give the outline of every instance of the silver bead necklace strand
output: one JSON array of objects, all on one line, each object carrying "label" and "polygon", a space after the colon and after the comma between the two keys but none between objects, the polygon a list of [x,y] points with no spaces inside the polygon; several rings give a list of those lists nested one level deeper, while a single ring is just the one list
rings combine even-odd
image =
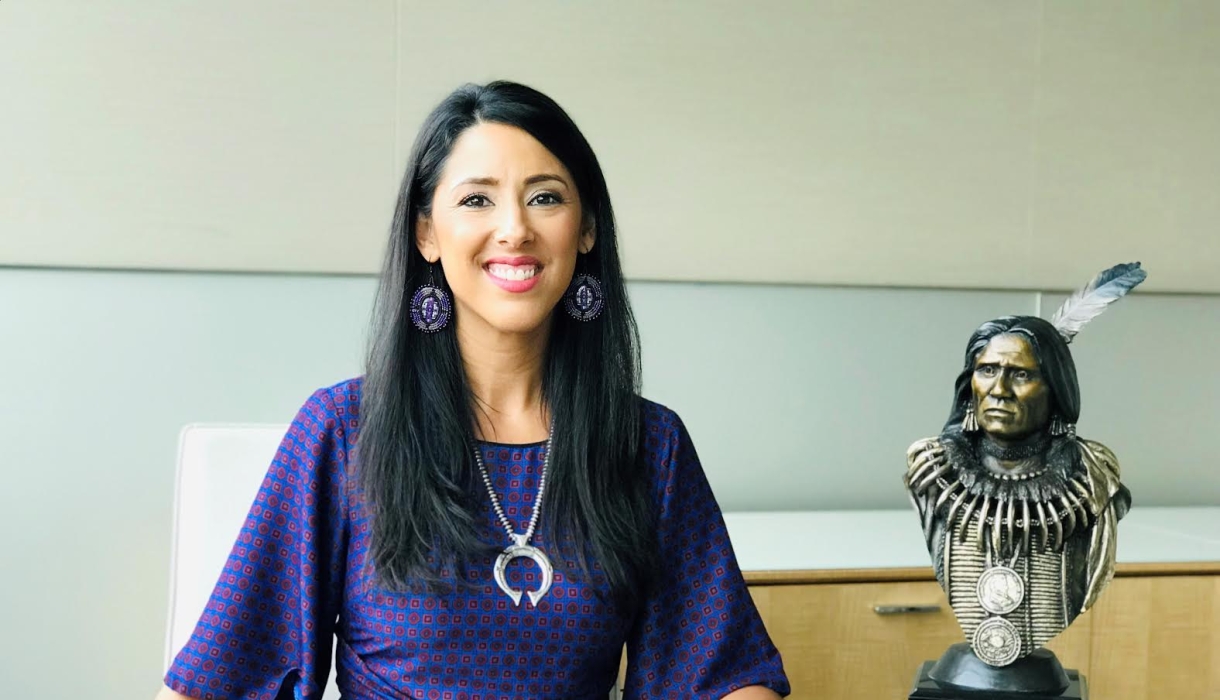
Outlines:
[{"label": "silver bead necklace strand", "polygon": [[506,577],[507,566],[515,558],[529,558],[538,565],[542,574],[539,590],[527,592],[531,603],[535,608],[553,584],[554,572],[550,561],[543,551],[529,544],[529,540],[535,532],[539,521],[547,481],[548,469],[552,451],[553,423],[544,447],[545,453],[539,479],[539,487],[532,514],[525,533],[517,534],[505,513],[494,488],[482,456],[482,451],[476,444],[474,451],[476,462],[498,519],[512,543],[502,551],[496,560],[493,573],[498,587],[519,606],[525,591],[513,589],[508,583]]}]

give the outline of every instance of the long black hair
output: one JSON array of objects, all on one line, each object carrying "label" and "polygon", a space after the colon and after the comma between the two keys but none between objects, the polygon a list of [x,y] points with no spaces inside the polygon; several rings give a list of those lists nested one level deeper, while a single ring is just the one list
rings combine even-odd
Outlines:
[{"label": "long black hair", "polygon": [[478,123],[498,123],[523,129],[556,156],[573,176],[586,222],[595,228],[596,245],[578,258],[577,270],[599,277],[606,300],[603,313],[592,322],[577,322],[561,311],[553,314],[543,376],[543,397],[554,420],[547,493],[540,530],[588,577],[597,564],[617,601],[633,601],[656,560],[653,499],[645,475],[638,330],[629,305],[617,247],[614,216],[605,179],[592,148],[564,110],[545,94],[516,83],[494,82],[484,86],[466,85],[453,92],[429,115],[415,141],[399,194],[375,307],[360,409],[361,423],[357,453],[359,476],[372,520],[370,558],[378,584],[397,590],[446,587],[463,564],[488,551],[477,524],[480,489],[472,453],[473,401],[453,327],[434,334],[421,333],[410,323],[410,295],[427,280],[449,291],[439,264],[433,270],[416,247],[416,221],[428,214],[441,171],[459,135]]},{"label": "long black hair", "polygon": [[971,382],[978,356],[994,337],[1005,334],[1019,335],[1028,341],[1039,366],[1039,370],[1051,389],[1051,415],[1061,417],[1065,423],[1075,424],[1080,416],[1081,400],[1076,367],[1067,343],[1051,323],[1039,317],[1027,316],[1006,316],[984,323],[971,335],[966,348],[963,368],[956,379],[953,402],[945,429],[960,425],[973,396]]}]

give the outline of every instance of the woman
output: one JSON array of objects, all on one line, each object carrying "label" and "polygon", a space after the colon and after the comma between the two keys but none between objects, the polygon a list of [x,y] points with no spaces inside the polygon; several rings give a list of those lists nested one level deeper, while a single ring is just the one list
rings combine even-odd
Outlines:
[{"label": "woman", "polygon": [[289,429],[203,616],[169,671],[161,697],[252,698],[318,698],[328,676],[332,639],[337,642],[337,682],[345,698],[605,698],[612,685],[624,642],[628,648],[627,697],[770,699],[789,692],[780,660],[761,623],[736,565],[722,518],[682,423],[672,411],[639,398],[638,339],[619,262],[613,214],[603,174],[587,141],[557,103],[528,87],[499,82],[460,88],[432,112],[417,139],[399,196],[378,298],[366,376],[315,392]]}]

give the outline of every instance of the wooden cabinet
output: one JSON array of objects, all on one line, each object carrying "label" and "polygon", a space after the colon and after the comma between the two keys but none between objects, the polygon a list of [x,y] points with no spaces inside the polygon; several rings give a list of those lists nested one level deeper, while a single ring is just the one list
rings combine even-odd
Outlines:
[{"label": "wooden cabinet", "polygon": [[1205,576],[1126,577],[1117,579],[1091,612],[1093,630],[1089,669],[1090,690],[1094,697],[1104,700],[1108,698],[1194,698],[1220,700],[1220,575]]},{"label": "wooden cabinet", "polygon": [[[748,574],[753,598],[782,656],[793,687],[792,698],[826,700],[868,698],[905,699],[921,661],[937,659],[949,644],[965,641],[946,599],[928,569],[841,572],[793,572]],[[1120,567],[1119,575],[1094,608],[1048,645],[1067,668],[1076,668],[1087,676],[1091,698],[1133,700],[1169,698],[1220,700],[1220,566],[1215,565]],[[939,606],[936,612],[887,612],[885,608],[925,608]]]}]

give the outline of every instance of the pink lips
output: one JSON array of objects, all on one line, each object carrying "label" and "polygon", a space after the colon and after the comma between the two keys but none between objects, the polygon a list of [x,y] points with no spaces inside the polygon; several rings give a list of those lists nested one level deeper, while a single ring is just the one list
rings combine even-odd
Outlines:
[{"label": "pink lips", "polygon": [[[536,258],[525,256],[519,257],[500,257],[489,259],[484,265],[484,270],[489,280],[501,288],[511,293],[522,293],[530,291],[539,283],[543,265]],[[491,271],[493,267],[501,272],[509,271],[513,278],[498,276]],[[534,274],[522,277],[522,272],[528,274],[529,270]]]}]

